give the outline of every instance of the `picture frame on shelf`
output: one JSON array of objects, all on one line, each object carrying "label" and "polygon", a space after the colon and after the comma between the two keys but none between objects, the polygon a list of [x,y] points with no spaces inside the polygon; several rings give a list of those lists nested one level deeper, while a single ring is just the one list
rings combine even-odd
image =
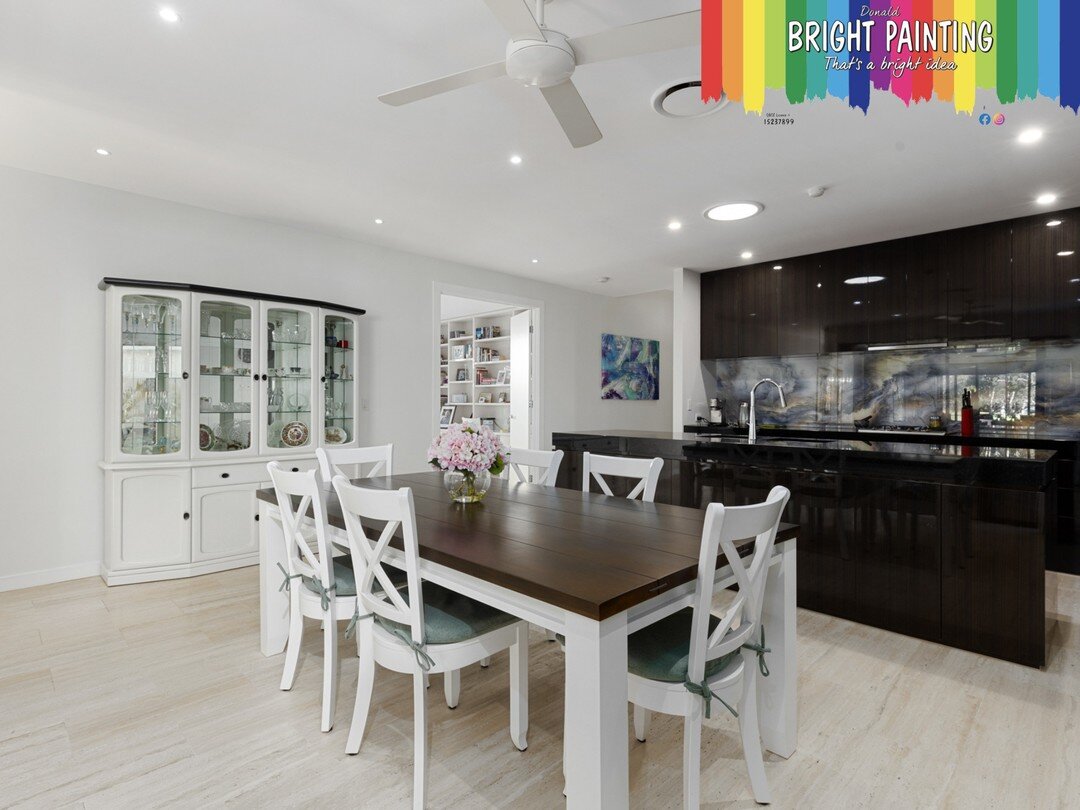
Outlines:
[{"label": "picture frame on shelf", "polygon": [[456,374],[455,382],[468,382],[468,373],[466,368],[458,368]]},{"label": "picture frame on shelf", "polygon": [[440,417],[439,424],[440,428],[447,428],[452,424],[456,410],[456,405],[443,405],[440,410]]},{"label": "picture frame on shelf", "polygon": [[451,360],[455,360],[458,361],[466,359],[465,350],[466,348],[464,344],[451,346]]},{"label": "picture frame on shelf", "polygon": [[509,401],[508,396],[505,391],[498,394],[497,402],[500,404],[507,404]]},{"label": "picture frame on shelf", "polygon": [[495,418],[491,417],[483,417],[479,419],[481,427],[487,427],[494,431],[498,431],[498,427]]},{"label": "picture frame on shelf", "polygon": [[477,404],[488,404],[490,401],[490,394],[486,393],[482,393],[478,395]]},{"label": "picture frame on shelf", "polygon": [[509,368],[503,368],[498,371],[496,380],[496,384],[501,385],[509,384],[510,380],[510,372]]}]

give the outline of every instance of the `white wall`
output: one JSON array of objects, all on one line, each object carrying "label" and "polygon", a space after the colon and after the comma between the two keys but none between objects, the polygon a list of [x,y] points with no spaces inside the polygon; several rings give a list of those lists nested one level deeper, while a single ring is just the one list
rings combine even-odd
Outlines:
[{"label": "white wall", "polygon": [[685,425],[693,424],[698,415],[708,418],[708,399],[700,354],[700,274],[692,270],[676,269],[673,274],[673,353],[674,363],[673,402],[671,415],[673,431],[682,431]]},{"label": "white wall", "polygon": [[[422,469],[432,421],[433,393],[429,361],[432,352],[433,286],[439,281],[545,302],[543,441],[552,431],[607,427],[665,430],[671,423],[671,296],[664,292],[614,299],[310,232],[12,169],[0,167],[0,264],[6,301],[0,321],[3,355],[5,462],[0,477],[6,521],[0,539],[0,586],[50,579],[95,572],[102,548],[102,475],[97,466],[102,456],[104,296],[95,286],[103,276],[172,280],[324,299],[365,307],[358,348],[370,406],[358,424],[362,440],[396,443],[395,467],[405,472]],[[599,336],[604,330],[660,338],[664,373],[660,403],[604,402],[599,399]]]}]

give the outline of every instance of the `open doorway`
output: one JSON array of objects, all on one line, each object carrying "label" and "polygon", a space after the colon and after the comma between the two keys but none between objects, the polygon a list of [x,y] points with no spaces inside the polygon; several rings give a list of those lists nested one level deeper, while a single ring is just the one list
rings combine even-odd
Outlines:
[{"label": "open doorway", "polygon": [[538,402],[535,395],[539,374],[539,330],[543,308],[534,302],[499,299],[477,291],[436,289],[438,339],[435,408],[439,429],[456,422],[491,427],[507,447],[538,448],[540,431]]}]

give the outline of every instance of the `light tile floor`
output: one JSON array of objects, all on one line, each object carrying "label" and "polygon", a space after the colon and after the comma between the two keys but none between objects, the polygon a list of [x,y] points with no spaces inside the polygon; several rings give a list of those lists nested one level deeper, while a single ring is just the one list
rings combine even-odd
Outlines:
[{"label": "light tile floor", "polygon": [[[291,693],[278,691],[282,658],[265,659],[258,651],[257,570],[246,569],[187,580],[111,588],[91,579],[0,594],[0,806],[115,808],[180,807],[407,807],[411,796],[411,702],[408,678],[384,671],[377,675],[372,722],[360,756],[343,753],[356,681],[355,648],[343,641],[342,681],[335,730],[319,733],[320,657],[317,624],[310,622],[298,681]],[[1080,807],[1080,578],[1054,576],[1058,582],[1049,663],[1043,672],[800,610],[800,732],[798,752],[788,761],[766,757],[775,808]],[[489,668],[464,671],[459,709],[447,710],[437,676],[429,693],[432,807],[562,807],[561,767],[563,656],[537,632],[531,647],[531,724],[528,751],[518,753],[509,740],[507,659],[500,654]],[[656,715],[647,744],[630,740],[633,807],[678,807],[681,802],[681,723]],[[752,807],[734,721],[720,712],[703,735],[703,793],[708,807]]]}]

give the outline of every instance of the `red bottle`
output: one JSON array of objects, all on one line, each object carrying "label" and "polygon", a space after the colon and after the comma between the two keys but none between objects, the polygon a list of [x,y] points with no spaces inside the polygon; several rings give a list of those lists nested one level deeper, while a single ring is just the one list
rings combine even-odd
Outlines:
[{"label": "red bottle", "polygon": [[961,422],[961,435],[965,437],[974,436],[974,411],[971,402],[971,394],[965,387],[962,397]]}]

